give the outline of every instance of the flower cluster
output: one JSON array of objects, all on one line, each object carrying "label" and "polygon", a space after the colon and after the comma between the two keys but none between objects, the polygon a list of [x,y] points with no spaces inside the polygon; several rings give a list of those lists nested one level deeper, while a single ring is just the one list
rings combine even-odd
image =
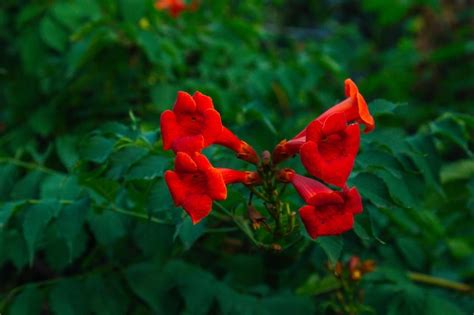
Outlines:
[{"label": "flower cluster", "polygon": [[[296,174],[294,170],[286,169],[280,171],[279,177],[281,181],[291,183],[307,205],[300,208],[299,213],[308,233],[313,239],[319,236],[332,235],[338,235],[351,229],[354,223],[353,215],[363,212],[361,198],[356,188],[348,188],[346,182],[352,170],[359,147],[360,141],[360,124],[364,125],[366,134],[375,128],[374,120],[369,111],[367,104],[353,81],[348,78],[345,82],[345,89],[346,99],[328,110],[314,120],[305,128],[289,141],[283,140],[275,148],[273,154],[273,163],[277,164],[291,156],[299,154],[302,163],[308,173],[321,181],[316,180]],[[336,186],[341,190],[332,190],[319,181]]]},{"label": "flower cluster", "polygon": [[[224,200],[226,196],[226,184],[242,183],[248,186],[251,192],[262,199],[267,210],[275,221],[275,235],[283,235],[280,219],[282,210],[280,196],[275,183],[291,183],[306,204],[299,209],[300,216],[309,235],[314,239],[320,236],[341,234],[351,229],[354,223],[354,215],[362,212],[362,200],[356,188],[349,188],[346,183],[353,167],[360,143],[360,125],[364,125],[364,132],[370,132],[374,127],[374,120],[369,112],[367,104],[352,80],[346,79],[345,84],[346,99],[334,106],[312,121],[292,139],[280,141],[271,154],[267,151],[263,152],[261,162],[254,149],[247,143],[241,140],[222,124],[220,114],[215,110],[211,98],[198,92],[191,96],[184,92],[179,92],[173,110],[167,110],[161,114],[161,128],[164,150],[172,150],[176,153],[175,170],[165,172],[165,178],[175,204],[183,207],[195,224],[210,213],[213,200]],[[237,157],[257,166],[256,172],[218,168],[214,168],[205,156],[201,153],[203,149],[213,144],[221,145],[235,151]],[[286,168],[281,169],[277,166],[289,157],[299,155],[302,164],[308,173],[315,179],[297,174],[294,170]],[[266,219],[248,203],[253,210],[248,213],[258,214],[258,220],[249,216],[256,229]],[[334,189],[325,186],[332,185]]]},{"label": "flower cluster", "polygon": [[169,170],[165,172],[165,179],[175,204],[183,207],[195,224],[199,222],[211,212],[213,200],[224,200],[227,196],[226,184],[241,183],[248,185],[252,185],[258,182],[259,178],[257,172],[243,171],[224,168],[214,168],[210,162],[201,152],[205,148],[213,144],[220,144],[236,152],[237,157],[257,165],[258,158],[253,148],[245,142],[241,140],[229,130],[223,126],[220,115],[215,109],[211,98],[197,91],[193,96],[180,91],[173,109],[164,111],[161,116],[161,130],[164,150],[173,150],[176,154],[174,171]]}]

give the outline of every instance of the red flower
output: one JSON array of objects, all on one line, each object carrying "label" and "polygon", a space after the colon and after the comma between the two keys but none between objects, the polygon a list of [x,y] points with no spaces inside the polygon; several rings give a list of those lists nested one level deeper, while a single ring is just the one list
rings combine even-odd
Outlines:
[{"label": "red flower", "polygon": [[275,164],[293,154],[300,153],[302,162],[307,171],[312,175],[328,183],[339,187],[343,187],[351,172],[360,143],[360,136],[359,125],[356,123],[347,125],[344,113],[336,113],[323,120],[318,119],[313,121],[305,130],[305,135],[288,141],[283,141],[275,148],[273,156]]},{"label": "red flower", "polygon": [[238,158],[249,162],[253,164],[257,164],[259,159],[254,149],[246,142],[241,140],[231,132],[231,131],[224,127],[220,137],[214,143],[227,147],[235,152]]},{"label": "red flower", "polygon": [[321,183],[315,180],[296,174],[293,170],[285,169],[280,173],[279,177],[281,181],[291,182],[299,194],[307,204],[299,209],[299,212],[308,234],[314,239],[319,236],[334,235],[338,235],[351,229],[354,223],[353,215],[358,214],[362,212],[362,205],[361,198],[356,188],[350,188],[345,187],[343,191],[333,191]]},{"label": "red flower", "polygon": [[323,123],[319,120],[314,121],[308,126],[306,136],[306,141],[300,148],[301,161],[308,172],[312,175],[328,183],[342,188],[345,184],[353,167],[360,143],[360,133],[358,124],[354,124],[346,125],[346,120],[343,113],[337,113],[328,117]]},{"label": "red flower", "polygon": [[[375,127],[375,123],[373,118],[369,111],[368,106],[364,98],[360,93],[355,83],[350,79],[345,79],[345,94],[347,98],[343,101],[335,105],[319,116],[316,120],[324,121],[330,116],[336,113],[344,113],[347,120],[347,122],[356,122],[365,125],[365,133],[372,131]],[[298,138],[306,134],[306,128],[295,137]]]},{"label": "red flower", "polygon": [[171,15],[175,18],[177,18],[187,7],[185,3],[181,0],[157,0],[155,3],[155,8],[159,10],[168,10]]},{"label": "red flower", "polygon": [[213,200],[225,200],[227,196],[227,191],[224,179],[220,171],[212,166],[208,160],[204,155],[197,153],[191,156],[183,152],[178,152],[175,161],[175,171],[165,171],[165,179],[175,204],[184,208],[191,218],[192,222],[196,224],[209,214],[212,209],[212,204]]},{"label": "red flower", "polygon": [[168,109],[162,113],[160,121],[163,141],[163,148],[166,150],[173,149],[174,152],[186,152],[188,153],[199,152],[205,147],[211,144],[221,135],[223,128],[220,115],[214,108],[213,103],[211,98],[197,91],[192,97],[186,92],[179,91],[176,102],[172,111]]}]

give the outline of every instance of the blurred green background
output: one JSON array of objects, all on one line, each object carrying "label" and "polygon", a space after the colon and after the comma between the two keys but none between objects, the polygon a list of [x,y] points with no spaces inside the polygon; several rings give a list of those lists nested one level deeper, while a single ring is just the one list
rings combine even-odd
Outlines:
[{"label": "blurred green background", "polygon": [[[198,1],[194,10],[186,10],[176,19],[147,0],[1,0],[0,13],[0,314],[391,314],[465,314],[473,311],[474,253],[474,165],[473,156],[474,116],[474,6],[471,1],[402,0],[240,1]],[[212,97],[225,125],[260,152],[295,134],[320,113],[344,98],[343,80],[350,77],[357,83],[376,119],[376,132],[362,136],[362,145],[350,183],[357,186],[364,199],[364,214],[358,216],[354,232],[312,241],[306,238],[278,253],[258,249],[228,220],[207,219],[195,227],[171,202],[161,174],[172,166],[172,154],[162,151],[159,129],[159,114],[173,105],[178,90],[202,92]],[[351,286],[353,300],[337,297],[343,288],[326,266],[328,261],[346,260],[353,255],[376,261],[377,270]],[[215,166],[252,169],[224,149],[212,147],[205,152]],[[223,206],[233,210],[237,219],[248,225],[244,209],[245,189],[233,185]],[[287,196],[295,212],[302,202],[288,189]],[[287,164],[299,167],[296,158]],[[260,230],[255,237],[266,240]]]}]

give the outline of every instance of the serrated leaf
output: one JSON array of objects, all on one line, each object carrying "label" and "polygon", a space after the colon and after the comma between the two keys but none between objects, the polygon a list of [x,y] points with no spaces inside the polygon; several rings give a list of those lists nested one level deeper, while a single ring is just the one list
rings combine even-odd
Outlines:
[{"label": "serrated leaf", "polygon": [[107,173],[107,176],[112,179],[118,179],[123,176],[130,167],[133,164],[144,157],[148,152],[146,149],[139,147],[127,147],[119,151],[113,153],[110,158],[111,166]]},{"label": "serrated leaf", "polygon": [[25,211],[26,212],[22,226],[23,228],[23,234],[27,245],[30,264],[33,262],[35,252],[35,248],[37,240],[41,237],[41,234],[47,225],[55,215],[57,211],[55,204],[47,203],[43,203],[32,205],[26,208]]},{"label": "serrated leaf", "polygon": [[350,181],[355,184],[360,193],[364,198],[368,198],[372,203],[378,207],[390,207],[392,204],[388,191],[382,180],[376,176],[372,174],[366,173],[360,173]]},{"label": "serrated leaf", "polygon": [[108,157],[112,151],[114,145],[114,141],[101,136],[93,136],[80,143],[79,150],[80,154],[84,160],[95,162],[98,163],[103,163]]},{"label": "serrated leaf", "polygon": [[88,221],[91,228],[98,242],[103,245],[110,245],[115,242],[126,234],[126,230],[123,222],[119,214],[115,213],[110,210],[105,210],[101,213],[93,213],[89,216]]},{"label": "serrated leaf", "polygon": [[415,205],[415,201],[411,193],[408,189],[406,184],[403,179],[397,178],[387,171],[383,170],[378,170],[374,172],[379,178],[383,180],[387,187],[391,197],[395,202],[401,206],[409,208],[413,208]]},{"label": "serrated leaf", "polygon": [[22,202],[17,201],[13,202],[8,202],[0,206],[0,230],[3,229],[8,222],[11,216],[17,207],[24,203]]},{"label": "serrated leaf", "polygon": [[90,203],[89,198],[84,198],[77,201],[70,205],[64,206],[56,220],[56,224],[58,228],[58,231],[65,240],[67,244],[69,251],[70,255],[72,254],[74,241],[77,236],[82,230],[82,228],[87,216]]},{"label": "serrated leaf", "polygon": [[14,199],[33,199],[37,197],[39,190],[39,186],[41,182],[44,177],[44,172],[34,171],[28,173],[22,178],[16,182],[11,192],[11,197]]},{"label": "serrated leaf", "polygon": [[58,156],[63,164],[68,170],[72,170],[75,166],[79,159],[79,155],[78,150],[76,146],[77,139],[73,136],[63,136],[57,138],[55,143],[56,145],[56,149]]},{"label": "serrated leaf", "polygon": [[170,161],[166,158],[161,156],[149,156],[142,159],[133,165],[130,169],[125,177],[128,180],[140,180],[138,179],[147,180],[151,180],[156,178],[162,176],[164,171],[167,167]]}]

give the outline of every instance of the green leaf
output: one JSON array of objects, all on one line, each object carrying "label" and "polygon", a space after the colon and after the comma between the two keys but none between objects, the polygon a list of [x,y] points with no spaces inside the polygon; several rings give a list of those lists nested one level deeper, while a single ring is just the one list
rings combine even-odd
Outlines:
[{"label": "green leaf", "polygon": [[318,243],[324,251],[328,257],[331,262],[334,263],[338,260],[341,254],[343,246],[343,240],[341,236],[327,236],[323,237],[319,237],[316,239],[316,243]]},{"label": "green leaf", "polygon": [[127,281],[134,293],[149,305],[151,309],[157,313],[163,313],[163,306],[160,297],[166,288],[160,268],[158,266],[151,264],[145,263],[131,266],[125,272]]},{"label": "green leaf", "polygon": [[271,314],[315,314],[315,306],[310,297],[295,296],[287,294],[285,295],[279,295],[268,297],[262,300],[261,311],[266,313],[270,315]]},{"label": "green leaf", "polygon": [[154,212],[163,211],[175,208],[169,191],[165,181],[163,180],[157,180],[152,186],[150,190],[148,201],[148,208],[149,212],[154,213]]},{"label": "green leaf", "polygon": [[23,289],[14,300],[9,310],[8,314],[13,315],[39,315],[41,310],[43,297],[39,289],[32,285]]},{"label": "green leaf", "polygon": [[406,104],[401,104],[393,103],[389,101],[382,99],[377,99],[369,103],[369,105],[370,111],[373,116],[378,116],[386,114],[394,114],[394,113],[399,106],[402,106]]},{"label": "green leaf", "polygon": [[385,170],[376,170],[376,175],[384,181],[388,189],[389,193],[391,197],[395,202],[401,206],[408,208],[413,208],[415,205],[415,201],[404,180],[405,179],[398,178],[394,176],[389,172]]},{"label": "green leaf", "polygon": [[376,176],[372,174],[366,173],[360,173],[353,179],[350,181],[356,186],[360,193],[364,198],[368,198],[372,203],[378,207],[389,207],[393,204],[389,201],[390,197],[387,189],[382,180]]},{"label": "green leaf", "polygon": [[84,293],[84,289],[79,281],[75,280],[62,280],[53,287],[49,294],[51,308],[56,315],[79,315],[88,313],[88,304],[85,298]]},{"label": "green leaf", "polygon": [[62,26],[56,23],[51,17],[47,16],[43,18],[40,24],[40,34],[44,42],[50,47],[60,52],[64,51],[66,47],[68,41],[68,37]]},{"label": "green leaf", "polygon": [[450,250],[453,256],[457,258],[465,258],[469,257],[473,254],[474,250],[474,249],[467,240],[460,238],[452,238],[447,241]]},{"label": "green leaf", "polygon": [[307,279],[295,292],[300,295],[304,295],[313,296],[325,293],[330,292],[336,289],[340,288],[341,284],[339,280],[335,276],[331,275],[325,277],[321,279],[317,274],[311,274]]},{"label": "green leaf", "polygon": [[426,263],[426,256],[422,248],[419,243],[415,240],[410,238],[405,237],[397,238],[397,244],[399,249],[402,253],[407,262],[414,268],[418,270],[423,270]]},{"label": "green leaf", "polygon": [[7,225],[10,218],[16,208],[22,204],[22,202],[14,201],[16,202],[7,202],[0,206],[0,230],[4,228]]},{"label": "green leaf", "polygon": [[161,156],[149,156],[142,159],[133,165],[130,169],[125,177],[128,180],[139,180],[137,179],[151,180],[156,178],[162,176],[164,171],[167,167],[170,161],[166,158]]},{"label": "green leaf", "polygon": [[98,242],[103,245],[111,245],[126,234],[126,229],[124,224],[119,214],[115,213],[110,210],[105,210],[101,213],[93,213],[88,217],[88,221],[91,228]]},{"label": "green leaf", "polygon": [[470,139],[470,135],[462,124],[452,116],[450,114],[446,114],[445,116],[430,124],[431,129],[434,134],[437,134],[447,138],[460,147],[469,155],[467,156],[472,156],[472,152],[470,150],[468,146],[468,139]]},{"label": "green leaf", "polygon": [[186,217],[181,223],[176,226],[175,237],[178,236],[182,242],[186,250],[189,250],[192,246],[205,232],[205,219],[198,224],[194,225],[193,224],[189,216]]},{"label": "green leaf", "polygon": [[103,163],[109,156],[113,149],[114,143],[112,140],[105,138],[101,136],[93,136],[82,142],[81,142],[79,150],[80,154],[85,160],[94,162],[99,163]]},{"label": "green leaf", "polygon": [[464,180],[474,178],[474,160],[459,160],[449,164],[444,165],[441,170],[440,175],[442,183],[447,183],[453,181],[460,180]]},{"label": "green leaf", "polygon": [[5,200],[9,194],[11,190],[14,185],[18,172],[17,168],[14,165],[8,164],[1,165],[0,163],[0,200]]},{"label": "green leaf", "polygon": [[135,24],[138,20],[144,16],[146,7],[148,3],[146,1],[124,0],[119,0],[119,2],[122,14],[128,22]]},{"label": "green leaf", "polygon": [[144,157],[148,152],[146,149],[139,147],[127,147],[119,151],[113,153],[110,158],[111,164],[111,168],[107,171],[107,176],[112,179],[118,179],[123,176],[130,167],[133,164]]},{"label": "green leaf", "polygon": [[69,249],[70,255],[72,254],[74,241],[75,239],[82,230],[82,227],[86,219],[88,212],[90,204],[89,198],[84,198],[77,201],[70,205],[65,206],[62,210],[57,218],[56,223],[58,231],[65,240]]},{"label": "green leaf", "polygon": [[57,153],[61,161],[65,167],[69,170],[73,170],[79,160],[79,154],[76,145],[77,139],[73,136],[64,136],[56,138],[56,147]]},{"label": "green leaf", "polygon": [[23,178],[16,182],[12,190],[11,195],[13,199],[33,199],[37,197],[39,190],[39,186],[44,177],[44,173],[39,171],[34,171],[26,174]]},{"label": "green leaf", "polygon": [[99,274],[93,274],[86,278],[83,284],[85,299],[87,302],[88,307],[94,314],[107,315],[125,315],[129,309],[130,301],[128,293],[123,286],[122,282],[117,278],[119,274],[111,272],[103,275]]},{"label": "green leaf", "polygon": [[466,313],[461,310],[458,306],[440,296],[434,294],[430,294],[427,298],[425,303],[426,307],[425,312],[431,315],[447,315],[445,314],[454,315],[463,315]]},{"label": "green leaf", "polygon": [[26,214],[22,225],[23,229],[23,234],[27,245],[30,265],[33,261],[37,240],[41,238],[41,234],[44,230],[46,226],[56,214],[57,210],[55,209],[57,208],[55,204],[51,203],[43,202],[45,203],[35,204],[30,206],[25,209]]}]

